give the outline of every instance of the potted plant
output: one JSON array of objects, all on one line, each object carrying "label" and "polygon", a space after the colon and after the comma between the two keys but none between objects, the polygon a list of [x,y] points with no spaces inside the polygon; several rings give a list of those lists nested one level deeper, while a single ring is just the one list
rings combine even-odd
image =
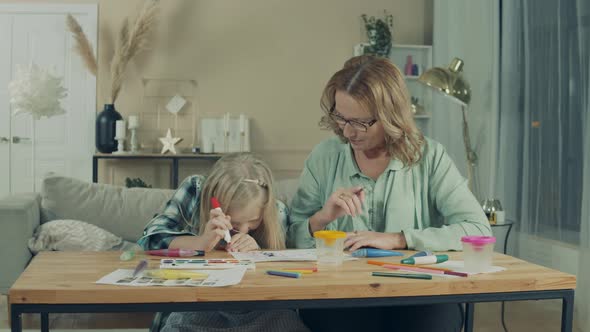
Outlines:
[{"label": "potted plant", "polygon": [[377,18],[373,16],[369,17],[365,14],[361,15],[364,23],[369,43],[363,44],[363,54],[371,54],[384,57],[389,57],[392,44],[392,34],[391,30],[393,27],[393,16],[385,12],[383,18]]}]

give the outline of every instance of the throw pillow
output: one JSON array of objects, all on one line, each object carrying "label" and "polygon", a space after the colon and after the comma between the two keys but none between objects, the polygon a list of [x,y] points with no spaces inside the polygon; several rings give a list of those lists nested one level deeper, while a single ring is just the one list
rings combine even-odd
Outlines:
[{"label": "throw pillow", "polygon": [[126,246],[123,239],[99,227],[82,221],[72,220],[55,220],[40,225],[35,231],[32,238],[29,239],[28,244],[29,249],[35,254],[41,251],[103,251],[115,248],[120,248]]}]

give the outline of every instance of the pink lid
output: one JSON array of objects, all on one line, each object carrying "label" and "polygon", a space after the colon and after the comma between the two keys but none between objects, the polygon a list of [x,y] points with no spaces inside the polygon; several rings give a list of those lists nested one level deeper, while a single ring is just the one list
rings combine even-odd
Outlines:
[{"label": "pink lid", "polygon": [[496,242],[496,238],[492,236],[462,236],[461,241],[466,243],[470,243],[474,245],[481,246],[487,244],[495,243]]}]

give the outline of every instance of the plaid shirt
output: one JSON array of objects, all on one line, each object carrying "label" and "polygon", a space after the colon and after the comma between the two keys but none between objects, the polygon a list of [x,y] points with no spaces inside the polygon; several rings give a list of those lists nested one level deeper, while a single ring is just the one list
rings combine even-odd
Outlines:
[{"label": "plaid shirt", "polygon": [[[167,203],[162,213],[155,216],[147,225],[144,230],[143,235],[137,242],[144,250],[166,249],[174,238],[181,235],[198,235],[194,232],[198,231],[199,219],[200,196],[205,177],[200,175],[194,175],[185,179]],[[284,232],[287,228],[288,211],[285,204],[277,200],[277,206],[279,213],[279,221],[282,225],[282,229]]]}]

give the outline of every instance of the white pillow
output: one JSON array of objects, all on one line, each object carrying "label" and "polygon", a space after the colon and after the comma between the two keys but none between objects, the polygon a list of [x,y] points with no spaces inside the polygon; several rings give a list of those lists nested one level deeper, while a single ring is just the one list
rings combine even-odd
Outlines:
[{"label": "white pillow", "polygon": [[29,249],[35,254],[41,251],[105,251],[124,244],[122,238],[94,225],[85,222],[74,220],[55,220],[40,225],[35,231],[32,238],[29,239],[28,244]]}]

